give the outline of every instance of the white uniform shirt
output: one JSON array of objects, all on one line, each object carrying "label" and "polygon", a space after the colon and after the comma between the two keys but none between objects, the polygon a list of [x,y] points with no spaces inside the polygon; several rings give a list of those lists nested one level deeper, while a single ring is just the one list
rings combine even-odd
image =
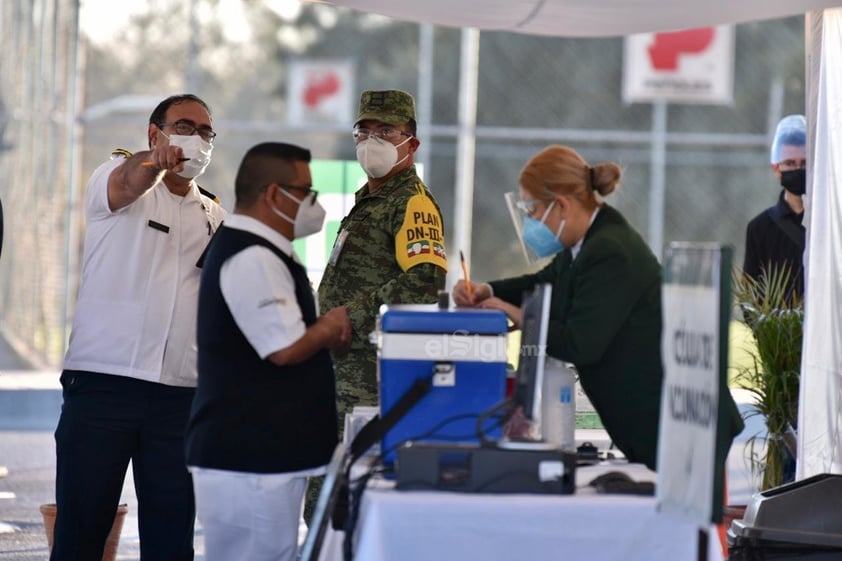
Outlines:
[{"label": "white uniform shirt", "polygon": [[[274,352],[286,348],[304,335],[306,328],[295,294],[295,284],[291,273],[284,262],[268,248],[255,244],[226,259],[220,270],[220,288],[224,299],[237,325],[262,360]],[[245,215],[233,214],[226,219],[226,226],[249,232],[267,240],[284,253],[300,263],[293,249],[291,242],[275,230],[255,219]]]},{"label": "white uniform shirt", "polygon": [[212,234],[224,218],[225,210],[201,193],[196,185],[183,197],[172,194],[161,181],[132,204],[112,212],[108,205],[107,185],[109,174],[126,160],[118,158],[103,164],[93,173],[87,187],[85,212],[87,225],[83,263],[78,299],[64,368],[119,375],[176,386],[195,387],[197,378],[196,365],[196,324],[200,270],[196,265]]}]

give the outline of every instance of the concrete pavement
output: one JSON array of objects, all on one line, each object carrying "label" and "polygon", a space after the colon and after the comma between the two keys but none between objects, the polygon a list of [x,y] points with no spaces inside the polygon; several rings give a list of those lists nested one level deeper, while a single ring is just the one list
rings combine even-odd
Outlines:
[{"label": "concrete pavement", "polygon": [[47,559],[48,551],[39,509],[40,504],[52,501],[55,461],[52,449],[52,433],[60,404],[60,393],[55,372],[38,372],[0,336],[0,560],[22,560],[31,561]]},{"label": "concrete pavement", "polygon": [[[48,550],[42,519],[39,508],[41,504],[54,502],[55,457],[53,434],[60,412],[61,396],[58,371],[35,370],[0,337],[0,465],[7,472],[4,478],[0,472],[0,561],[44,561],[48,559]],[[129,468],[121,500],[130,506],[121,535],[118,557],[120,561],[139,561],[139,542],[137,524],[137,502],[135,498],[131,470]],[[204,560],[202,529],[197,525],[195,544],[197,561]]]},{"label": "concrete pavement", "polygon": [[[53,434],[61,407],[61,395],[57,371],[33,371],[0,371],[0,465],[7,469],[8,475],[0,479],[0,561],[45,561],[48,557],[48,549],[39,506],[54,501],[55,455]],[[121,561],[139,561],[139,541],[137,523],[137,505],[130,466],[128,471],[121,499],[129,508],[121,535],[118,557]],[[197,561],[203,560],[203,536],[198,524],[194,543]]]}]

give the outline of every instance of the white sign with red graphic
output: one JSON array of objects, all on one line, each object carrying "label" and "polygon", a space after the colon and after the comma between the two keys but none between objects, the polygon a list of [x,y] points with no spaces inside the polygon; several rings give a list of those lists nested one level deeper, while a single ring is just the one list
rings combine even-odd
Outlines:
[{"label": "white sign with red graphic", "polygon": [[355,114],[358,93],[354,91],[353,73],[353,63],[349,60],[313,60],[300,59],[291,61],[289,65],[288,84],[287,117],[290,125],[323,124],[347,124],[352,122]]},{"label": "white sign with red graphic", "polygon": [[651,33],[626,36],[625,43],[623,89],[623,99],[627,103],[662,100],[671,102],[715,104],[725,105],[733,103],[734,31],[733,26],[718,26],[663,33]]}]

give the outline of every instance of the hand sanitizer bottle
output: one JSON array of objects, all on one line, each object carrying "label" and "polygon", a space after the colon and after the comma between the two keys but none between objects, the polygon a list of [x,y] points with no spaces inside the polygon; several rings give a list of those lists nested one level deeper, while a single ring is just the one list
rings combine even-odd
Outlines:
[{"label": "hand sanitizer bottle", "polygon": [[546,358],[542,388],[541,411],[541,435],[543,440],[566,450],[575,450],[575,367],[571,364],[560,361],[550,357]]}]

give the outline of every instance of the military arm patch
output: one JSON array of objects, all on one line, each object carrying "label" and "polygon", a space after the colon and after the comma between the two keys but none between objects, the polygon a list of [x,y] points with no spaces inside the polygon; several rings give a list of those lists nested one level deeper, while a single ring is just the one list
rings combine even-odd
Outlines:
[{"label": "military arm patch", "polygon": [[439,211],[432,200],[424,194],[418,194],[413,196],[408,200],[403,223],[395,238],[395,254],[396,260],[403,271],[407,271],[417,265],[424,263],[432,263],[447,271],[447,261],[443,230],[443,224]]}]

